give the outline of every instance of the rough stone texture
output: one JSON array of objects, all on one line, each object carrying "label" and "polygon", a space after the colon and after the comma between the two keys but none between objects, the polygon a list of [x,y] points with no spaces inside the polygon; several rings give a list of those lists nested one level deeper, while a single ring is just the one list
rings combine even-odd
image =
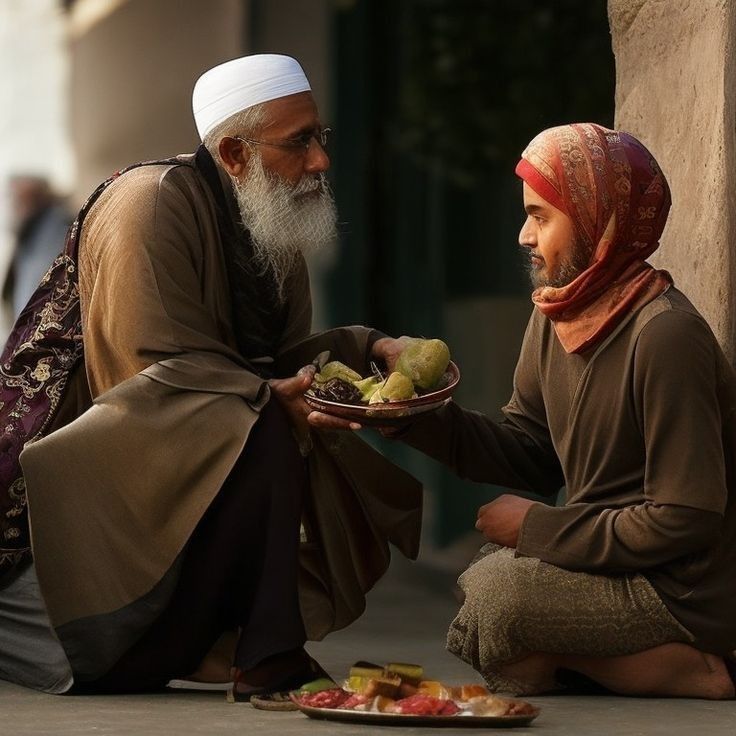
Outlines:
[{"label": "rough stone texture", "polygon": [[678,285],[708,320],[732,364],[736,364],[736,258],[734,254],[736,230],[736,120],[734,114],[736,0],[608,0],[608,10],[616,68],[616,127],[629,131],[643,141],[662,165],[672,188],[673,208],[658,251],[651,263],[669,269]]}]

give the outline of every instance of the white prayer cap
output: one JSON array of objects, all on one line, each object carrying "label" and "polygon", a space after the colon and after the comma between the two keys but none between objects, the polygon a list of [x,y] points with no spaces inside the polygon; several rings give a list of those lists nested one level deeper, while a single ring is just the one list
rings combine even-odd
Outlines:
[{"label": "white prayer cap", "polygon": [[193,109],[196,126],[201,139],[214,127],[232,115],[255,105],[289,95],[310,90],[310,85],[299,63],[292,57],[275,54],[258,54],[231,60],[208,70],[195,83],[192,99]]}]

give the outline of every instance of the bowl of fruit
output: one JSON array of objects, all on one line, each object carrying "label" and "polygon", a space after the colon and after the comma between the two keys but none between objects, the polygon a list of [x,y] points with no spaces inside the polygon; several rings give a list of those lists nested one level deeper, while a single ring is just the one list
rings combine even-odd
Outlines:
[{"label": "bowl of fruit", "polygon": [[383,371],[371,363],[371,374],[364,376],[337,360],[325,362],[315,374],[312,384],[305,394],[305,401],[313,410],[370,426],[393,426],[404,423],[417,415],[436,410],[450,399],[460,379],[459,369],[451,359],[447,345],[440,340],[414,338],[399,356],[392,371]]}]

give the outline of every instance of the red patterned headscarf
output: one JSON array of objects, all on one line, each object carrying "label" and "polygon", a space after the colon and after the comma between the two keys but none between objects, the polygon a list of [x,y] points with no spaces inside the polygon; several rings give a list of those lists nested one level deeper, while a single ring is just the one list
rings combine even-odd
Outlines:
[{"label": "red patterned headscarf", "polygon": [[668,184],[657,162],[645,147],[631,135],[589,123],[553,127],[536,136],[524,151],[515,171],[536,193],[572,219],[578,234],[591,248],[591,259],[587,269],[564,287],[540,287],[532,295],[533,302],[553,323],[558,337],[567,353],[581,353],[599,344],[625,316],[662,294],[673,282],[668,272],[652,268],[645,260],[657,249],[671,203]]}]

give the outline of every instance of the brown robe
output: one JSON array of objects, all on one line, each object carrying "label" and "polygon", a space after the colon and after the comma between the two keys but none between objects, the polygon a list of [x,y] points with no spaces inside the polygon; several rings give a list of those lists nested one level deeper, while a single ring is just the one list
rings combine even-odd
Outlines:
[{"label": "brown robe", "polygon": [[500,424],[452,404],[411,429],[405,440],[451,466],[465,478],[553,496],[564,484],[567,494],[564,506],[532,505],[520,530],[516,555],[534,557],[566,569],[611,575],[639,572],[646,576],[674,617],[695,636],[696,645],[707,652],[726,653],[736,648],[736,474],[736,378],[707,324],[681,293],[674,288],[631,315],[597,348],[581,355],[565,353],[548,319],[535,310],[528,327],[514,379],[514,392]]},{"label": "brown robe", "polygon": [[[75,372],[49,435],[27,446],[21,457],[27,487],[34,561],[49,615],[75,671],[90,679],[106,671],[163,608],[176,578],[176,561],[196,525],[226,479],[270,395],[268,384],[253,367],[272,364],[275,375],[291,375],[325,348],[362,370],[376,333],[363,327],[342,328],[310,337],[311,306],[307,268],[301,259],[288,285],[285,316],[279,334],[271,336],[273,355],[241,355],[234,334],[221,228],[222,203],[207,184],[195,157],[181,157],[182,166],[147,165],[122,175],[102,195],[84,221],[79,260],[85,363]],[[364,595],[388,567],[388,540],[410,557],[417,556],[422,490],[415,480],[391,464],[355,436],[318,433],[308,460],[313,514],[304,524],[314,535],[303,547],[300,598],[307,635],[314,640],[353,621],[365,609]],[[263,331],[263,320],[255,307],[238,329]],[[228,180],[220,174],[229,219],[237,215]]]}]

